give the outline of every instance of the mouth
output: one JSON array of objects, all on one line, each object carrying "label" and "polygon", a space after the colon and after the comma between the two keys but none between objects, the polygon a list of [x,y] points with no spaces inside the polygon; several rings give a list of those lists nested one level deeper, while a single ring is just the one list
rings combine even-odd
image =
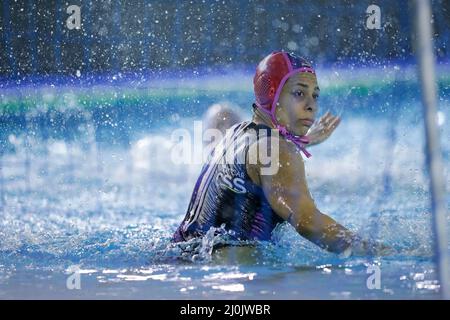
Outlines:
[{"label": "mouth", "polygon": [[315,120],[310,118],[306,118],[304,119],[300,119],[300,121],[304,126],[311,127],[313,125],[314,121]]}]

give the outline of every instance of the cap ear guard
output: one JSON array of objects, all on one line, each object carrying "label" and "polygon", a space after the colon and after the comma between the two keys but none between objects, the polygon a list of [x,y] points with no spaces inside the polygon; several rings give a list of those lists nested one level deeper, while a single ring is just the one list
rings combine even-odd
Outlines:
[{"label": "cap ear guard", "polygon": [[273,100],[276,92],[275,89],[275,87],[274,86],[270,86],[269,97],[270,100]]},{"label": "cap ear guard", "polygon": [[262,73],[255,79],[254,84],[254,88],[256,100],[257,105],[262,108],[270,108],[272,102],[274,98],[276,90],[274,85],[267,73]]}]

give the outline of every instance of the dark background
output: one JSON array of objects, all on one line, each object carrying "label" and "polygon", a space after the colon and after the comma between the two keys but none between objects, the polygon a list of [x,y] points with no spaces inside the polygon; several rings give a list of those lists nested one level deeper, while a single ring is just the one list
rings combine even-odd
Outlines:
[{"label": "dark background", "polygon": [[[315,63],[342,63],[373,64],[394,60],[408,60],[412,58],[413,18],[410,1],[323,1],[278,0],[274,1],[146,1],[142,0],[124,1],[64,1],[2,0],[0,8],[0,77],[17,78],[33,75],[76,75],[78,69],[83,75],[113,72],[192,68],[207,66],[253,65],[269,52],[281,49],[304,55]],[[445,0],[432,1],[437,59],[446,59],[449,54],[448,46],[450,33],[450,1]],[[382,29],[369,31],[366,26],[366,9],[371,3],[380,6]],[[66,27],[67,7],[74,4],[81,6],[82,28],[70,30]]]}]

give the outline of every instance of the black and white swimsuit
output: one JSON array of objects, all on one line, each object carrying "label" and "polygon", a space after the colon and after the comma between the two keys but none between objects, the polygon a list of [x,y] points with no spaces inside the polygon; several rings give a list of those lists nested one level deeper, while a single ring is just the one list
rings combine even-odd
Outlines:
[{"label": "black and white swimsuit", "polygon": [[[246,158],[249,146],[262,136],[269,136],[271,132],[270,128],[264,125],[258,125],[253,122],[243,122],[235,125],[228,130],[226,135],[213,150],[208,161],[203,167],[194,188],[185,218],[174,234],[173,241],[180,242],[205,235],[211,227],[219,228],[224,225],[226,231],[233,235],[234,240],[269,240],[274,227],[283,221],[272,209],[261,187],[254,183],[249,176],[246,169]],[[231,156],[226,155],[230,148],[235,148]]]}]

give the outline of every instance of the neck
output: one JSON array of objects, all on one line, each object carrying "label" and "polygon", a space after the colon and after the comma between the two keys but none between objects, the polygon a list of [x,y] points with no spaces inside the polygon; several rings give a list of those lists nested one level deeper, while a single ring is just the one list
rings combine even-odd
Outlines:
[{"label": "neck", "polygon": [[287,131],[284,127],[275,127],[275,125],[272,121],[271,117],[267,114],[259,109],[258,107],[254,106],[253,110],[254,110],[252,121],[257,124],[264,124],[272,128],[276,128],[280,129],[280,133],[287,139],[291,141],[304,153],[307,158],[311,157],[311,154],[306,150],[305,145],[309,143],[309,138],[305,136],[299,136],[293,135]]},{"label": "neck", "polygon": [[269,115],[260,110],[256,107],[254,107],[253,112],[253,116],[252,121],[257,124],[264,124],[272,128],[274,128],[274,124],[273,124],[271,119]]}]

